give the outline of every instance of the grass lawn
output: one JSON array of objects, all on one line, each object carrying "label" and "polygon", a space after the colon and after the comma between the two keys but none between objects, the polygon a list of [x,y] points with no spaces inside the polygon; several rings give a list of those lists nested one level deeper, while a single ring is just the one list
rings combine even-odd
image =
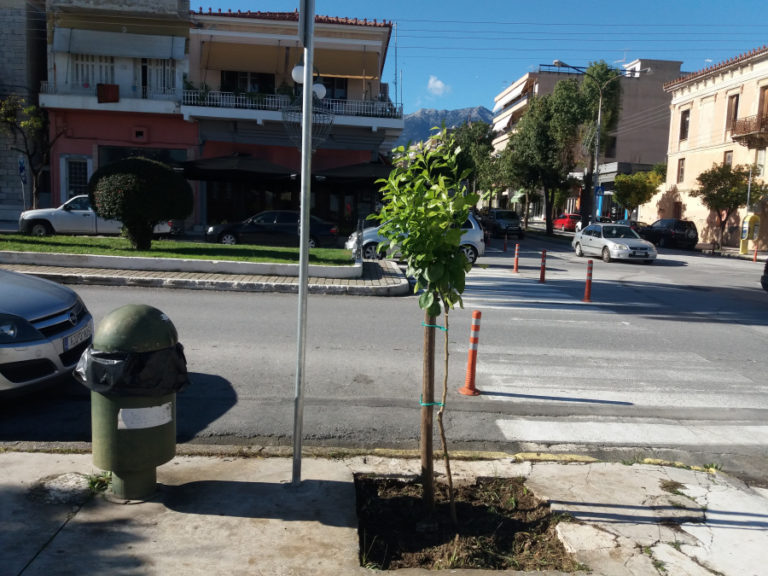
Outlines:
[{"label": "grass lawn", "polygon": [[[254,245],[236,245],[232,246],[210,243],[176,241],[167,239],[153,240],[151,251],[137,251],[132,249],[128,240],[122,237],[101,237],[57,235],[44,237],[36,237],[14,234],[1,234],[0,239],[0,251],[57,253],[165,258],[174,258],[279,263],[299,263],[299,247],[260,246]],[[354,262],[351,251],[343,249],[316,248],[310,250],[309,263],[320,265],[348,265]]]}]

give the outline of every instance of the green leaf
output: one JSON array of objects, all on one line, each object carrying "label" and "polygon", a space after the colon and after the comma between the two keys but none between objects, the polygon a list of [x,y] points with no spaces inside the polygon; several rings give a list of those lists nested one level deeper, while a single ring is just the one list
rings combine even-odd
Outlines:
[{"label": "green leaf", "polygon": [[430,308],[435,303],[435,299],[433,291],[425,290],[421,295],[419,299],[419,304],[420,308],[426,310]]},{"label": "green leaf", "polygon": [[428,268],[425,274],[426,279],[431,282],[435,282],[439,280],[443,277],[445,270],[445,266],[440,262],[435,262]]}]

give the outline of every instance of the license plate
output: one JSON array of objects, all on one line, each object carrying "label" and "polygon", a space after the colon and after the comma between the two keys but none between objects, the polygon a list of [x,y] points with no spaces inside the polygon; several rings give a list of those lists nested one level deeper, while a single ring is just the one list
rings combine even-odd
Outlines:
[{"label": "license plate", "polygon": [[92,327],[90,323],[78,331],[64,338],[64,351],[67,351],[75,347],[88,339],[92,334]]}]

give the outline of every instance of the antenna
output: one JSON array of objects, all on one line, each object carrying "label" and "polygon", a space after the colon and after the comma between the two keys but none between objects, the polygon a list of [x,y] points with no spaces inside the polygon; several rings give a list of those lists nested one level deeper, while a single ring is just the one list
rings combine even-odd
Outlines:
[{"label": "antenna", "polygon": [[626,63],[627,59],[627,53],[628,52],[624,51],[623,58],[619,60],[613,61],[614,64],[622,63]]},{"label": "antenna", "polygon": [[398,95],[398,31],[397,22],[394,23],[395,39],[395,57],[394,76],[395,98],[396,100],[395,105],[402,103],[397,101]]}]

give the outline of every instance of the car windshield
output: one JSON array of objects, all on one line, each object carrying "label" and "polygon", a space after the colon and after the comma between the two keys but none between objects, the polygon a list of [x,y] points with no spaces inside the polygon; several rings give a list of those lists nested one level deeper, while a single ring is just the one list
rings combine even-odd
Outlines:
[{"label": "car windshield", "polygon": [[513,219],[517,218],[517,214],[513,211],[497,211],[494,216],[498,219]]},{"label": "car windshield", "polygon": [[602,226],[603,237],[608,239],[621,238],[639,238],[636,232],[627,226]]}]

